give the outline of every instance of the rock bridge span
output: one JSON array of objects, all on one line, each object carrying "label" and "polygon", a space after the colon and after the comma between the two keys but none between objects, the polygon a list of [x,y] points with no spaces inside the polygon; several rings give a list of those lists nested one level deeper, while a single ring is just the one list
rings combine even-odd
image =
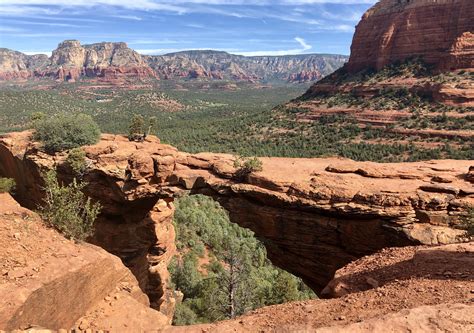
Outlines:
[{"label": "rock bridge span", "polygon": [[[89,169],[83,177],[88,184],[85,190],[93,199],[100,201],[103,206],[92,242],[120,257],[138,279],[140,286],[148,295],[153,306],[169,316],[174,310],[174,292],[168,288],[168,263],[175,253],[174,232],[172,221],[175,198],[186,194],[203,194],[213,197],[228,211],[231,221],[252,230],[265,244],[269,257],[274,264],[300,277],[320,295],[324,295],[324,287],[333,278],[335,271],[353,260],[386,247],[419,244],[444,244],[458,241],[463,232],[457,228],[468,206],[474,205],[474,172],[471,161],[440,160],[423,162],[382,164],[337,158],[293,159],[289,158],[261,158],[264,170],[249,175],[244,179],[234,180],[233,155],[208,153],[192,154],[180,152],[174,147],[163,144],[155,137],[148,137],[145,142],[129,142],[124,136],[104,134],[98,144],[82,148],[86,153]],[[39,144],[31,141],[31,132],[21,132],[4,135],[0,139],[0,176],[16,178],[16,198],[23,206],[35,209],[41,201],[42,191],[41,171],[53,168],[57,169],[59,178],[68,182],[74,176],[65,162],[67,154],[48,155],[39,150]]]}]

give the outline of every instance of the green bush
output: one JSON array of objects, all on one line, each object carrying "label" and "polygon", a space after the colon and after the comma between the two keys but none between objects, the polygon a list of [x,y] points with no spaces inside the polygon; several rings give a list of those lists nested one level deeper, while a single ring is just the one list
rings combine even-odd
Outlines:
[{"label": "green bush", "polygon": [[69,151],[67,159],[66,158],[66,163],[70,166],[74,173],[78,175],[83,175],[87,168],[87,164],[85,159],[86,155],[84,151],[82,149],[78,148],[74,148]]},{"label": "green bush", "polygon": [[462,228],[466,230],[467,237],[474,237],[474,207],[470,207],[468,211],[466,216],[463,217],[462,222]]},{"label": "green bush", "polygon": [[197,316],[194,312],[187,304],[183,303],[178,303],[176,307],[173,320],[173,325],[179,326],[190,325],[195,324],[197,321]]},{"label": "green bush", "polygon": [[257,172],[262,171],[263,168],[261,160],[260,160],[256,157],[247,158],[245,157],[238,157],[234,162],[234,168],[236,168],[235,177],[238,178],[243,178],[253,172]]},{"label": "green bush", "polygon": [[128,138],[131,141],[143,141],[147,135],[151,134],[157,124],[157,119],[154,115],[148,118],[148,127],[145,126],[145,120],[143,116],[135,114],[130,120]]},{"label": "green bush", "polygon": [[149,118],[149,124],[147,133],[148,135],[152,133],[152,132],[155,128],[157,125],[157,118],[154,116],[153,116]]},{"label": "green bush", "polygon": [[130,122],[129,128],[128,139],[131,141],[138,141],[143,140],[143,138],[145,131],[144,129],[145,125],[143,116],[139,115],[133,115],[133,116]]},{"label": "green bush", "polygon": [[77,182],[75,178],[72,183],[68,185],[63,185],[58,182],[56,171],[52,170],[47,172],[43,175],[45,183],[45,189],[46,196],[44,200],[44,204],[40,209],[40,214],[45,221],[69,238],[77,240],[83,240],[92,235],[94,228],[94,222],[100,212],[101,208],[100,203],[92,203],[90,198],[85,195],[82,191],[86,185],[84,182]]},{"label": "green bush", "polygon": [[14,190],[15,186],[15,180],[10,178],[1,178],[0,176],[0,193],[4,193],[11,192]]},{"label": "green bush", "polygon": [[34,136],[35,139],[43,143],[45,150],[49,152],[56,152],[96,143],[100,138],[100,130],[98,126],[94,121],[91,116],[79,113],[71,115],[67,114],[59,114],[49,118],[41,117],[34,121],[33,126],[35,131]]}]

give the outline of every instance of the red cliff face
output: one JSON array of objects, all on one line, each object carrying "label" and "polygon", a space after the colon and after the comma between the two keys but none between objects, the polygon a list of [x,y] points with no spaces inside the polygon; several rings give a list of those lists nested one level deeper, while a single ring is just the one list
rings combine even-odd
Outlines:
[{"label": "red cliff face", "polygon": [[370,67],[378,69],[395,61],[413,57],[422,57],[426,62],[434,64],[439,70],[450,70],[474,67],[474,4],[473,0],[382,0],[366,12],[357,27],[351,48],[351,54],[348,66],[348,71],[355,72]]}]

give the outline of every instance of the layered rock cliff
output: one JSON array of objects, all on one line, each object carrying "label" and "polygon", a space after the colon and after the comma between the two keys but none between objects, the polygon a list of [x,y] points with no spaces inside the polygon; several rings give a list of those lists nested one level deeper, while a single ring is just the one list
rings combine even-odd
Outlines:
[{"label": "layered rock cliff", "polygon": [[385,65],[411,57],[420,57],[440,70],[450,70],[474,67],[474,3],[470,0],[381,0],[364,14],[356,29],[351,48],[351,54],[347,68],[351,72],[356,72],[368,68],[380,69]]},{"label": "layered rock cliff", "polygon": [[347,61],[347,57],[339,55],[303,55],[272,57],[244,57],[216,51],[189,51],[169,54],[161,56],[149,56],[141,55],[128,47],[126,43],[112,43],[106,42],[87,45],[82,45],[76,40],[66,40],[58,45],[49,59],[43,55],[30,56],[14,51],[6,49],[0,49],[0,79],[5,80],[36,78],[51,78],[61,81],[73,81],[84,78],[92,78],[119,84],[128,80],[175,79],[183,78],[196,79],[209,79],[253,82],[274,80],[296,82],[302,82],[316,80],[332,72],[341,66]]},{"label": "layered rock cliff", "polygon": [[[352,44],[349,62],[340,69],[314,84],[305,94],[289,103],[283,108],[275,109],[275,118],[282,118],[297,122],[325,122],[335,127],[348,130],[355,124],[360,133],[352,138],[350,144],[365,144],[368,150],[377,150],[379,145],[396,150],[398,145],[410,145],[422,150],[438,150],[436,157],[455,156],[450,149],[454,149],[467,158],[472,158],[474,129],[472,120],[474,116],[474,19],[474,2],[467,0],[382,0],[367,11],[357,26]],[[445,139],[451,140],[447,145]]]},{"label": "layered rock cliff", "polygon": [[82,331],[90,327],[99,330],[123,331],[132,326],[137,330],[150,330],[166,326],[170,319],[159,312],[151,309],[148,297],[140,290],[137,280],[118,258],[91,244],[79,244],[65,238],[57,232],[45,226],[36,213],[22,207],[7,194],[0,194],[0,240],[2,244],[0,251],[0,296],[2,300],[0,311],[0,330],[9,331],[34,327],[44,327],[55,330],[75,328]]},{"label": "layered rock cliff", "polygon": [[32,68],[35,68],[44,66],[48,63],[49,59],[46,55],[40,55],[28,56],[20,52],[15,51],[3,48],[0,48],[0,80],[7,80],[26,79],[32,76]]},{"label": "layered rock cliff", "polygon": [[152,56],[146,57],[150,64],[162,77],[185,76],[190,76],[189,68],[191,68],[193,77],[203,77],[223,79],[253,81],[263,80],[268,81],[277,80],[295,82],[304,82],[317,80],[339,68],[348,59],[344,56],[330,55],[308,55],[247,57],[229,54],[225,52],[205,51],[187,51],[159,56]]},{"label": "layered rock cliff", "polygon": [[[338,159],[307,159],[263,158],[263,171],[239,180],[234,179],[233,156],[221,154],[190,154],[182,153],[152,137],[141,143],[129,142],[125,137],[105,134],[97,145],[84,148],[91,166],[84,178],[89,184],[85,192],[104,206],[93,242],[120,257],[132,271],[156,308],[167,305],[173,294],[166,287],[166,268],[168,260],[174,252],[173,233],[170,221],[173,211],[172,198],[185,193],[198,193],[212,196],[228,210],[232,221],[253,230],[264,242],[270,259],[277,265],[303,278],[316,292],[320,292],[332,278],[335,271],[354,259],[389,246],[404,246],[412,244],[443,244],[459,241],[465,231],[457,229],[468,206],[474,205],[474,189],[469,177],[470,161],[435,161],[401,164],[381,164]],[[18,185],[16,195],[23,205],[34,207],[41,198],[40,170],[57,166],[61,179],[68,180],[72,176],[64,162],[66,155],[49,156],[38,150],[38,144],[31,142],[29,132],[7,134],[0,141],[0,175],[15,178]]]}]

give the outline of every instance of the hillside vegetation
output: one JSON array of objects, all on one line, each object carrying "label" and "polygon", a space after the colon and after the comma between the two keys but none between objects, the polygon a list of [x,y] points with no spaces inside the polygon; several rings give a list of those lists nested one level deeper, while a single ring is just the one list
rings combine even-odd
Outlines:
[{"label": "hillside vegetation", "polygon": [[174,324],[181,325],[210,322],[236,317],[249,311],[266,305],[277,304],[295,300],[303,300],[316,297],[314,293],[298,278],[272,265],[266,257],[266,251],[261,241],[257,240],[252,232],[230,222],[226,211],[211,198],[199,195],[181,198],[178,202],[174,220],[179,256],[175,257],[169,268],[174,286],[184,294],[183,303],[178,304],[174,319]]},{"label": "hillside vegetation", "polygon": [[[89,89],[88,85],[83,83],[60,84],[52,90],[38,91],[22,88],[11,88],[0,90],[0,108],[5,111],[0,114],[0,132],[24,129],[31,113],[40,111],[51,117],[62,112],[73,113],[85,113],[91,115],[101,127],[102,132],[127,133],[130,120],[134,114],[140,114],[147,118],[154,116],[157,120],[154,132],[164,142],[188,152],[208,151],[234,153],[247,156],[313,157],[335,155],[351,158],[356,160],[389,161],[411,161],[438,158],[473,159],[472,142],[462,137],[444,137],[396,132],[400,128],[412,130],[429,129],[472,131],[472,108],[447,107],[438,103],[434,104],[419,96],[415,96],[403,89],[384,90],[372,98],[364,99],[341,93],[330,96],[304,94],[302,99],[295,99],[307,90],[308,85],[278,85],[264,88],[249,84],[240,84],[229,87],[225,82],[206,83],[193,81],[184,82],[163,81],[160,86],[128,90],[105,88]],[[368,123],[361,124],[358,114],[339,112],[341,108],[359,109],[368,107],[378,114],[387,115],[392,111],[405,106],[408,116],[380,125]],[[342,77],[340,81],[369,80],[380,80],[379,76],[387,76],[382,72],[352,77]],[[313,115],[313,105],[323,103],[330,112]],[[282,105],[293,98],[294,102]]]}]

